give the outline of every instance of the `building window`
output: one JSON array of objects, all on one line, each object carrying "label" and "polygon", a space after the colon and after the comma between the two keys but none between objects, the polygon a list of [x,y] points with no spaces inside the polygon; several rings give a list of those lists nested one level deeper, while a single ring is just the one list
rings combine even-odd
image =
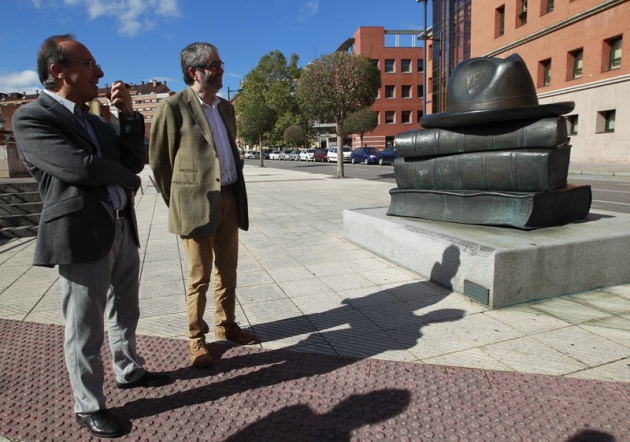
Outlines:
[{"label": "building window", "polygon": [[554,9],[554,0],[541,0],[541,7],[542,15],[552,12]]},{"label": "building window", "polygon": [[417,119],[417,123],[420,123],[420,121],[424,115],[422,110],[418,110],[417,113],[418,117]]},{"label": "building window", "polygon": [[411,111],[402,111],[401,114],[401,123],[404,124],[410,124],[411,122]]},{"label": "building window", "polygon": [[505,6],[503,5],[495,10],[495,38],[504,35],[505,31]]},{"label": "building window", "polygon": [[409,85],[403,85],[401,88],[401,98],[411,98],[411,86]]},{"label": "building window", "polygon": [[411,67],[411,60],[409,59],[402,59],[401,62],[401,69],[403,73],[410,73],[412,72]]},{"label": "building window", "polygon": [[569,72],[568,79],[577,79],[582,77],[583,55],[583,50],[582,48],[569,52],[568,62],[569,68]]},{"label": "building window", "polygon": [[417,61],[417,65],[418,73],[423,73],[424,71],[424,59],[418,59]]},{"label": "building window", "polygon": [[385,62],[385,72],[388,73],[394,73],[395,71],[395,60],[391,59],[386,59]]},{"label": "building window", "polygon": [[570,135],[577,135],[578,133],[578,115],[568,115],[567,118],[568,127],[568,131]]},{"label": "building window", "polygon": [[551,59],[547,59],[539,62],[539,77],[538,86],[540,87],[549,86],[551,82]]},{"label": "building window", "polygon": [[395,112],[393,111],[386,111],[385,114],[385,123],[388,124],[394,124],[395,122],[395,117],[394,119]]},{"label": "building window", "polygon": [[524,26],[527,22],[527,0],[517,0],[517,14],[516,27]]},{"label": "building window", "polygon": [[387,99],[391,99],[395,98],[395,86],[391,85],[386,85],[385,88],[385,98]]},{"label": "building window", "polygon": [[417,94],[418,98],[424,98],[424,89],[423,85],[418,85],[417,88]]},{"label": "building window", "polygon": [[596,132],[599,133],[614,133],[615,129],[616,110],[608,110],[606,111],[602,111],[597,113]]},{"label": "building window", "polygon": [[604,70],[613,70],[621,68],[622,46],[622,37],[616,37],[604,41],[603,57],[604,57]]}]

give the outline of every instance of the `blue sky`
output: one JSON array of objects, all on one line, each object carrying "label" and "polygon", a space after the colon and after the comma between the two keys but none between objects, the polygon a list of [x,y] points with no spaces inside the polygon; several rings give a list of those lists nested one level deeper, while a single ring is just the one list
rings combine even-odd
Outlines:
[{"label": "blue sky", "polygon": [[388,30],[423,30],[423,4],[413,0],[136,0],[2,0],[2,26],[0,30],[0,92],[32,92],[42,89],[36,73],[36,53],[42,41],[50,35],[70,33],[88,47],[106,74],[99,85],[119,80],[135,83],[154,80],[167,81],[168,87],[177,92],[185,88],[179,66],[179,51],[188,44],[197,41],[205,41],[216,45],[225,64],[224,86],[219,95],[227,97],[228,89],[236,90],[244,76],[255,67],[262,56],[277,49],[289,59],[292,53],[297,53],[302,67],[322,55],[333,52],[361,26],[383,26]]}]

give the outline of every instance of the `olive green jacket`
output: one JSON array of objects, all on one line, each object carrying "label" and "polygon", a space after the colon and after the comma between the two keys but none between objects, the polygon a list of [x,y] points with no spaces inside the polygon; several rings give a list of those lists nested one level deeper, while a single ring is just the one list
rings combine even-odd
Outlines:
[{"label": "olive green jacket", "polygon": [[[149,160],[156,184],[169,209],[169,217],[168,228],[171,233],[187,236],[213,236],[216,232],[220,221],[221,203],[221,190],[219,159],[210,127],[196,93],[189,87],[183,91],[162,100],[159,104],[152,122],[149,152]],[[238,227],[248,231],[249,225],[247,197],[243,172],[243,163],[235,143],[236,133],[236,121],[234,108],[227,100],[220,98],[218,109],[227,130],[237,170],[238,180],[234,188],[238,210]]]}]

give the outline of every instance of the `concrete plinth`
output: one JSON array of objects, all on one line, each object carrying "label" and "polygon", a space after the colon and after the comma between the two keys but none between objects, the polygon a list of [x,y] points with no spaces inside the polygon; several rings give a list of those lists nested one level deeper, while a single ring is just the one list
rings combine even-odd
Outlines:
[{"label": "concrete plinth", "polygon": [[344,210],[343,221],[345,238],[384,258],[430,279],[441,285],[468,296],[492,308],[497,308],[532,300],[541,299],[618,285],[630,282],[630,215],[599,211],[578,222],[530,231],[525,231],[508,228],[459,224],[385,215],[388,208]]}]

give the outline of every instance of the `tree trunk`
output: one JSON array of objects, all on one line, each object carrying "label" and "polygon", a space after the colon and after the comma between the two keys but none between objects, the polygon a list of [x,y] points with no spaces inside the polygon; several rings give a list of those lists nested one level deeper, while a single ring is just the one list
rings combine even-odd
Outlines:
[{"label": "tree trunk", "polygon": [[336,178],[340,178],[344,177],[343,149],[344,132],[343,131],[343,121],[339,121],[337,125],[337,165]]},{"label": "tree trunk", "polygon": [[259,137],[260,155],[260,168],[265,167],[264,164],[263,143],[262,145],[263,135],[262,133],[259,133]]}]

